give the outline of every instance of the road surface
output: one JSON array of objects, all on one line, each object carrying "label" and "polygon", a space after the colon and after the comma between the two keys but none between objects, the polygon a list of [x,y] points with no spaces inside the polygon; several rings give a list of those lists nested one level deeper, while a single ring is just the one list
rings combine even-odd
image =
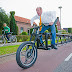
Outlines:
[{"label": "road surface", "polygon": [[0,72],[72,72],[72,61],[71,63],[72,59],[72,42],[65,44],[59,47],[58,46],[58,50],[55,50],[53,49],[49,51],[50,50],[39,50],[38,48],[38,56],[36,61],[34,65],[31,67],[27,69],[23,69],[18,66],[16,62],[16,56],[14,55],[4,57],[0,58]]}]

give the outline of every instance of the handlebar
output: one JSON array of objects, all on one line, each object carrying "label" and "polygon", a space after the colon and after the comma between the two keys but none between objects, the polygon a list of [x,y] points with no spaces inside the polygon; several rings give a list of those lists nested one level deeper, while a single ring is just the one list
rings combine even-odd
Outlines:
[{"label": "handlebar", "polygon": [[33,27],[33,29],[37,29],[41,27],[42,26],[43,26],[42,24],[41,26]]},{"label": "handlebar", "polygon": [[[2,30],[3,34],[5,34],[5,30]],[[11,34],[14,32],[9,32]]]},{"label": "handlebar", "polygon": [[4,31],[8,31],[6,30],[1,30]]},{"label": "handlebar", "polygon": [[4,31],[3,29],[2,31]]},{"label": "handlebar", "polygon": [[33,27],[33,29],[32,33],[34,33],[35,28],[36,29],[36,33],[39,34],[39,29],[42,25],[43,27],[43,23],[41,26]]}]

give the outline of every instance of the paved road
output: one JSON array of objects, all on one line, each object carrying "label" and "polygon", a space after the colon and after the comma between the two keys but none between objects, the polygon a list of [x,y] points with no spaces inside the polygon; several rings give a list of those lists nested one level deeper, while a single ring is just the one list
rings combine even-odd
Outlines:
[{"label": "paved road", "polygon": [[[55,50],[53,49],[49,51],[47,50],[38,50],[38,57],[36,62],[31,68],[27,69],[23,69],[18,66],[15,59],[15,55],[5,57],[1,58],[0,59],[0,72],[72,72],[72,68],[71,70],[72,66],[72,62],[71,65],[70,64],[70,63],[71,62],[67,63],[69,61],[65,61],[65,60],[72,52],[72,42],[71,42],[69,43],[68,43],[59,47],[58,46],[58,50]],[[66,70],[66,66],[68,66],[70,65],[70,68],[67,68]],[[72,59],[68,60],[71,61]]]},{"label": "paved road", "polygon": [[71,57],[69,61],[64,61],[53,71],[56,72],[72,72],[72,59]]}]

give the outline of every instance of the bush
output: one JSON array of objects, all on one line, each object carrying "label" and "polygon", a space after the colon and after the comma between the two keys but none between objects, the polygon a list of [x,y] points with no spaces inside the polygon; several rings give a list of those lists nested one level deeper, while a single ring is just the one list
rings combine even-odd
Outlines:
[{"label": "bush", "polygon": [[61,33],[64,34],[68,34],[70,33],[64,32]]},{"label": "bush", "polygon": [[27,32],[23,32],[19,35],[28,35],[28,33]]},{"label": "bush", "polygon": [[72,33],[72,28],[68,28],[68,32],[71,33]]},{"label": "bush", "polygon": [[61,30],[61,32],[68,32],[65,30]]},{"label": "bush", "polygon": [[21,42],[26,41],[31,37],[28,35],[18,35],[16,36],[17,38],[17,42]]},{"label": "bush", "polygon": [[[17,42],[20,42],[29,41],[31,36],[29,35],[18,35],[16,36],[17,38]],[[33,36],[31,41],[34,41],[35,37],[36,36]],[[45,35],[41,36],[44,38],[42,39],[45,39]]]},{"label": "bush", "polygon": [[63,34],[67,34],[69,33],[65,30],[61,30],[61,33]]}]

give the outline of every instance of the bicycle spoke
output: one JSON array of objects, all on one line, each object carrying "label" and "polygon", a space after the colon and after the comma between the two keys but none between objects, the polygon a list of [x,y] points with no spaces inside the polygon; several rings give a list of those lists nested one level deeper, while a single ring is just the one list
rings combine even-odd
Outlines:
[{"label": "bicycle spoke", "polygon": [[27,62],[27,58],[24,63],[25,65]]}]

